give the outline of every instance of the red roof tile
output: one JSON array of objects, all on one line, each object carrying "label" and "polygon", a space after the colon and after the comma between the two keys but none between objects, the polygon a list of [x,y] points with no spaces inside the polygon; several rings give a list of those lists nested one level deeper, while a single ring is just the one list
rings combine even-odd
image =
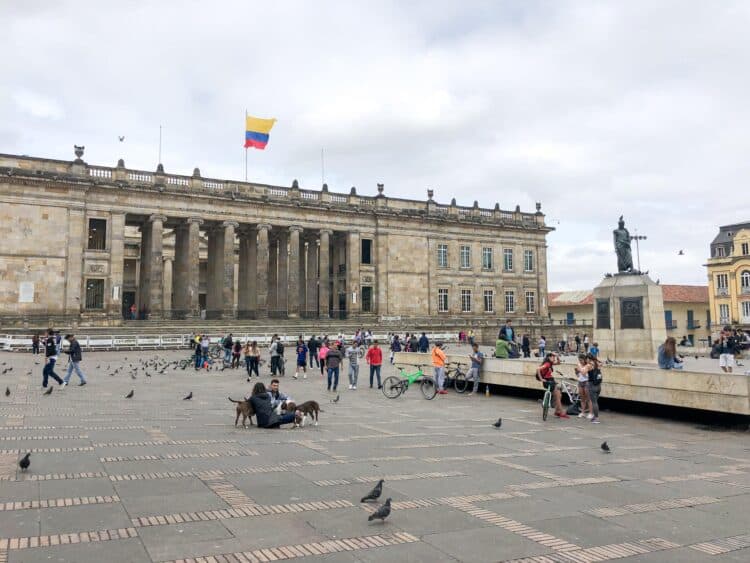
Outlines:
[{"label": "red roof tile", "polygon": [[665,302],[674,302],[709,303],[708,286],[676,285],[667,285],[662,285],[663,293],[663,298]]}]

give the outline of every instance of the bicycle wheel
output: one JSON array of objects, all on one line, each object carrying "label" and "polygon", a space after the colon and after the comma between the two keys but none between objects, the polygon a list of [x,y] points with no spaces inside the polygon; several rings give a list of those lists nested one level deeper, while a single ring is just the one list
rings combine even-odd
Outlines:
[{"label": "bicycle wheel", "polygon": [[454,385],[456,392],[461,394],[465,392],[468,384],[465,374],[461,373],[462,372],[457,372],[454,379]]},{"label": "bicycle wheel", "polygon": [[388,376],[383,382],[382,387],[382,391],[385,396],[390,399],[394,399],[401,395],[405,389],[405,385],[403,381],[399,377],[393,376]]},{"label": "bicycle wheel", "polygon": [[437,387],[434,379],[430,377],[423,377],[420,383],[420,389],[425,399],[430,400],[436,396],[437,392]]},{"label": "bicycle wheel", "polygon": [[542,403],[542,415],[543,421],[546,421],[547,419],[549,409],[551,400],[551,393],[548,389],[544,395]]}]

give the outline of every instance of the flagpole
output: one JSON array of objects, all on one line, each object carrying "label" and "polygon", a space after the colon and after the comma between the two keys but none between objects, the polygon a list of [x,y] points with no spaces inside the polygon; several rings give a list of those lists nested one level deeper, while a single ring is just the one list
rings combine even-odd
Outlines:
[{"label": "flagpole", "polygon": [[162,125],[160,125],[159,128],[159,144],[158,157],[158,161],[157,165],[162,163]]},{"label": "flagpole", "polygon": [[[248,180],[248,148],[249,147],[245,146],[245,182],[249,181]],[[247,122],[247,118],[248,114],[246,109],[245,116]]]},{"label": "flagpole", "polygon": [[324,155],[324,150],[325,149],[321,148],[321,176],[322,180],[321,185],[325,183],[325,176]]}]

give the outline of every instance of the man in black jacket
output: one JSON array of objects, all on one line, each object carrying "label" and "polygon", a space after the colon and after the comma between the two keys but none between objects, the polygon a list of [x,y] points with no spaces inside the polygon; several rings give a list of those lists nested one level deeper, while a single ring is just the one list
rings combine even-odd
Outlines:
[{"label": "man in black jacket", "polygon": [[309,356],[309,367],[313,369],[313,362],[315,363],[315,367],[320,367],[318,355],[318,351],[320,344],[315,335],[312,335],[307,344]]},{"label": "man in black jacket", "polygon": [[46,389],[48,382],[48,378],[51,377],[61,385],[63,384],[63,380],[55,373],[54,368],[58,357],[58,353],[56,341],[53,329],[49,328],[47,332],[47,336],[44,341],[45,353],[45,365],[43,369],[43,380],[42,387]]},{"label": "man in black jacket", "polygon": [[262,382],[258,382],[253,389],[251,398],[249,399],[254,410],[258,427],[263,428],[279,428],[281,424],[293,423],[299,412],[291,413],[286,413],[282,415],[278,415],[274,409],[271,396],[266,390]]},{"label": "man in black jacket", "polygon": [[69,334],[64,337],[69,343],[69,348],[66,352],[70,356],[66,375],[63,381],[63,387],[68,384],[74,369],[80,380],[79,386],[83,386],[87,384],[85,376],[81,370],[79,365],[82,359],[82,353],[80,344],[73,334]]}]

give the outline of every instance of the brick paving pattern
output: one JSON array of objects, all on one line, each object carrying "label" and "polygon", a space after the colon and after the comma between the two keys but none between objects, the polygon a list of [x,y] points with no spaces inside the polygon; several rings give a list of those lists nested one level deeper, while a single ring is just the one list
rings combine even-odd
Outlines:
[{"label": "brick paving pattern", "polygon": [[[3,354],[17,369],[0,379],[13,393],[0,399],[0,562],[76,561],[220,563],[279,561],[293,559],[352,561],[502,561],[524,563],[623,561],[750,561],[750,440],[746,432],[712,432],[687,423],[603,411],[599,427],[580,419],[542,421],[535,399],[447,395],[428,402],[417,393],[389,401],[377,390],[340,391],[341,401],[333,405],[314,369],[306,380],[282,379],[282,389],[298,400],[316,399],[323,406],[319,427],[269,430],[234,428],[234,409],[225,397],[240,397],[251,389],[240,370],[200,372],[176,370],[132,380],[126,368],[112,378],[93,369],[96,364],[108,365],[108,372],[131,363],[116,353],[85,354],[89,386],[58,390],[50,397],[40,396],[41,367],[30,354]],[[382,499],[392,497],[392,513],[385,523],[367,521],[379,504],[358,502],[378,479],[386,479]],[[32,452],[30,471],[21,473],[16,463],[25,452]],[[599,451],[598,445],[606,438],[614,450],[609,456]],[[505,422],[499,431],[489,426],[500,414]],[[166,352],[164,358],[179,359],[183,352]],[[122,399],[131,388],[137,390],[133,400]],[[180,400],[191,390],[193,401]]]}]

